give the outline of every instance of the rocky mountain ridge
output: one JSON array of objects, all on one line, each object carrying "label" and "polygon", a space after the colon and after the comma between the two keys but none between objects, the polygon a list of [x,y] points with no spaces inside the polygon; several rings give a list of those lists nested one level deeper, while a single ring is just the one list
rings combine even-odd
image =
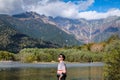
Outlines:
[{"label": "rocky mountain ridge", "polygon": [[48,17],[44,15],[40,15],[34,12],[28,12],[24,13],[25,14],[24,15],[29,15],[29,17],[27,18],[24,16],[23,15],[23,14],[16,15],[12,16],[15,17],[16,17],[20,19],[20,20],[24,20],[31,19],[31,17],[35,19],[39,19],[44,23],[45,23],[57,26],[59,28],[65,32],[69,34],[74,35],[77,40],[82,42],[85,43],[96,42],[100,42],[105,40],[109,38],[111,35],[118,34],[120,33],[120,17],[115,16],[111,16],[107,18],[103,19],[94,20],[78,19],[71,19],[60,17],[55,17],[55,18],[48,16],[50,17]]}]

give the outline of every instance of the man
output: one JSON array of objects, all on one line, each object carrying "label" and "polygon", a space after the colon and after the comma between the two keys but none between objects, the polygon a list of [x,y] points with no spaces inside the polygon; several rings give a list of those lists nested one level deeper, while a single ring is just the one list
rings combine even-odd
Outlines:
[{"label": "man", "polygon": [[65,58],[66,57],[62,54],[59,54],[58,60],[59,62],[57,70],[57,76],[58,80],[65,80],[66,78],[66,74],[67,70],[66,72],[66,66],[64,62]]}]

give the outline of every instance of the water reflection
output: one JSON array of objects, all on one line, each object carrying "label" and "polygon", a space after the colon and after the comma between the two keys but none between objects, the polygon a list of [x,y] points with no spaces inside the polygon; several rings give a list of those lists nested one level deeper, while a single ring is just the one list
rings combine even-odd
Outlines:
[{"label": "water reflection", "polygon": [[[56,75],[56,66],[57,68],[56,64],[54,65],[53,63],[51,67],[50,66],[48,63],[46,67],[24,67],[26,66],[22,67],[7,67],[5,68],[1,67],[0,70],[0,80],[57,80]],[[67,80],[103,80],[103,75],[102,77],[103,71],[103,67],[101,66],[95,66],[88,64],[90,66],[85,66],[81,65],[81,66],[78,64],[67,64],[67,70],[68,74],[67,72],[68,77],[67,75]],[[33,63],[32,65],[34,65]]]}]

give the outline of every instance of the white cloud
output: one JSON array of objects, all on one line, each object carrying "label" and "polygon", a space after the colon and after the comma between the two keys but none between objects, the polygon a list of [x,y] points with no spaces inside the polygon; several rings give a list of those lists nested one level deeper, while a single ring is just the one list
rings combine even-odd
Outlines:
[{"label": "white cloud", "polygon": [[32,11],[36,12],[40,14],[43,14],[47,16],[52,16],[54,17],[59,16],[63,17],[79,19],[80,18],[84,18],[89,20],[90,19],[96,19],[105,18],[109,16],[116,16],[114,15],[120,16],[120,10],[118,9],[112,9],[107,12],[103,13],[101,13],[94,11],[89,11],[79,12],[85,10],[91,6],[94,2],[94,0],[83,0],[72,2],[70,1],[66,3],[62,1],[58,0],[35,0],[37,1],[33,4],[27,5],[26,8],[27,11]]},{"label": "white cloud", "polygon": [[[19,13],[25,11],[32,11],[36,12],[40,14],[43,14],[47,16],[52,16],[54,17],[59,16],[63,17],[79,19],[79,18],[92,19],[96,19],[105,18],[109,16],[120,16],[120,9],[111,9],[106,12],[102,13],[94,11],[84,11],[87,9],[94,3],[95,3],[95,0],[79,0],[64,2],[61,0],[0,0],[0,13],[3,14],[14,14]],[[83,11],[85,12],[80,12]]]},{"label": "white cloud", "polygon": [[0,0],[0,13],[3,14],[11,14],[18,13],[22,11],[23,11],[22,6],[22,2],[23,4],[22,0]]},{"label": "white cloud", "polygon": [[92,5],[95,1],[96,0],[85,0],[87,1],[83,0],[84,1],[80,0],[82,1],[78,1],[77,5],[78,3],[77,7],[78,5],[78,10],[85,10]]},{"label": "white cloud", "polygon": [[120,9],[112,9],[107,12],[103,13],[99,13],[95,11],[82,12],[78,13],[78,15],[76,17],[88,19],[88,20],[93,19],[97,19],[106,18],[110,16],[120,16]]},{"label": "white cloud", "polygon": [[[33,4],[27,5],[25,9],[28,11],[34,11],[40,14],[44,14],[48,16],[54,16],[52,17],[60,16],[65,17],[72,18],[80,12],[78,11],[85,10],[91,5],[94,3],[94,0],[88,0],[84,1],[80,0],[81,1],[74,2],[68,1],[70,2],[64,2],[60,0],[35,0],[37,1]],[[30,1],[32,0],[28,0]]]}]

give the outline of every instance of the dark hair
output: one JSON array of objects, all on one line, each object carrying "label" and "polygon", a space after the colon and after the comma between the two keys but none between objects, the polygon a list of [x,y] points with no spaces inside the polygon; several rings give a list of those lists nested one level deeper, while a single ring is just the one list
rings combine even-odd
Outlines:
[{"label": "dark hair", "polygon": [[64,61],[65,59],[65,55],[61,53],[60,52],[59,57],[61,55],[63,59]]}]

